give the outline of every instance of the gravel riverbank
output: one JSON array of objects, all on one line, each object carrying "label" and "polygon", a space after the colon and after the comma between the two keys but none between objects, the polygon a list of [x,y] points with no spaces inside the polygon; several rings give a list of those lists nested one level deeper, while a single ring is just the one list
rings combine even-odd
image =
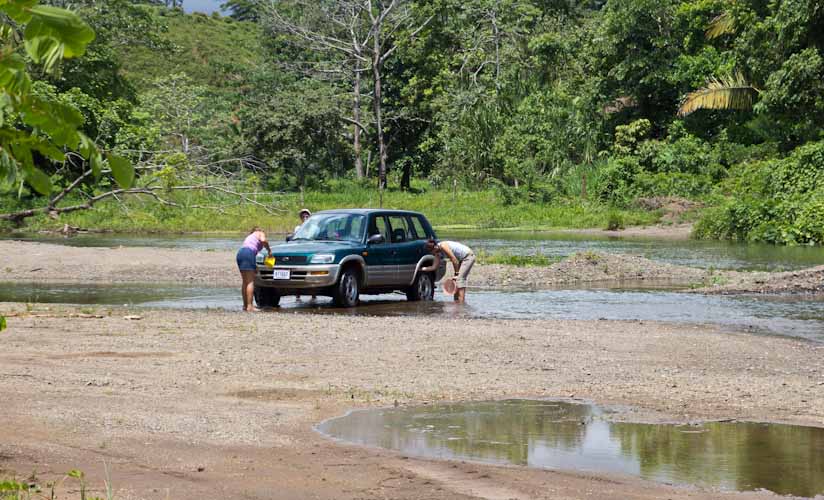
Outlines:
[{"label": "gravel riverbank", "polygon": [[118,498],[398,498],[402,499],[521,498],[755,499],[776,497],[768,493],[729,493],[651,483],[636,478],[410,459],[391,452],[335,444],[312,432],[313,424],[351,408],[421,404],[435,400],[481,400],[515,397],[579,398],[624,408],[614,418],[655,422],[729,418],[778,421],[824,426],[823,347],[792,340],[732,333],[712,327],[613,321],[510,321],[296,315],[285,313],[248,314],[207,311],[83,309],[0,304],[0,311],[9,316],[0,354],[0,387],[4,438],[0,444],[0,469],[23,476],[34,470],[41,481],[58,480],[66,470],[84,469],[95,492],[100,493],[106,462]]}]

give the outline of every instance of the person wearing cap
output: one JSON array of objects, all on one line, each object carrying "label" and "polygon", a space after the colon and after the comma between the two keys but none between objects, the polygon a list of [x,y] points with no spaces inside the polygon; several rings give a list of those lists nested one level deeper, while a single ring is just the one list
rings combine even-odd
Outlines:
[{"label": "person wearing cap", "polygon": [[456,290],[453,297],[456,302],[464,303],[466,294],[467,278],[475,262],[475,254],[469,247],[461,243],[450,241],[445,241],[437,242],[434,240],[429,240],[426,244],[427,251],[431,252],[435,258],[434,264],[423,269],[426,272],[438,269],[443,255],[452,263],[454,274],[454,278],[456,286]]},{"label": "person wearing cap", "polygon": [[304,208],[299,211],[300,224],[297,225],[294,230],[294,234],[295,232],[296,234],[306,220],[311,216],[311,211],[306,208]]},{"label": "person wearing cap", "polygon": [[[299,216],[301,223],[296,226],[294,230],[293,234],[297,233],[302,226],[311,215],[310,210],[306,208],[302,208],[299,212]],[[301,296],[296,294],[296,300],[300,300]],[[316,299],[316,295],[312,294],[312,300]]]}]

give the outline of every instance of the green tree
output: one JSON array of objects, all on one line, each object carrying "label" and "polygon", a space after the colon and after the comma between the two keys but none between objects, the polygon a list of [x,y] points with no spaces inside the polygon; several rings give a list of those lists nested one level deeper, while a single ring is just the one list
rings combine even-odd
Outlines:
[{"label": "green tree", "polygon": [[259,21],[261,10],[261,2],[258,0],[228,0],[221,4],[221,9],[229,12],[230,17],[240,21]]},{"label": "green tree", "polygon": [[[82,56],[88,45],[94,38],[94,32],[75,14],[63,9],[41,5],[31,0],[8,0],[0,4],[0,11],[8,17],[0,27],[3,55],[0,59],[0,97],[3,115],[0,160],[0,176],[11,182],[20,179],[45,196],[50,194],[52,187],[50,178],[36,165],[35,153],[52,161],[61,162],[66,160],[65,151],[78,151],[90,164],[95,175],[99,175],[103,166],[103,157],[92,140],[80,131],[83,121],[79,112],[67,105],[36,95],[33,91],[32,78],[27,70],[24,53],[47,73],[56,71],[62,60]],[[114,177],[126,187],[131,183],[134,171],[117,157],[109,157]],[[22,45],[15,33],[22,29]]]}]

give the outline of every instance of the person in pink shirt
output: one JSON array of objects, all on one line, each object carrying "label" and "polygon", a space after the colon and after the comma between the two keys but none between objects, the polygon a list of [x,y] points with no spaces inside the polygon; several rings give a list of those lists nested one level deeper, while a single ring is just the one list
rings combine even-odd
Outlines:
[{"label": "person in pink shirt", "polygon": [[270,257],[272,253],[264,231],[258,227],[254,227],[244,240],[241,247],[237,253],[236,260],[242,279],[242,286],[241,290],[243,301],[243,307],[244,311],[255,312],[253,294],[254,296],[254,284],[256,272],[256,257],[258,253],[262,248],[266,248]]}]

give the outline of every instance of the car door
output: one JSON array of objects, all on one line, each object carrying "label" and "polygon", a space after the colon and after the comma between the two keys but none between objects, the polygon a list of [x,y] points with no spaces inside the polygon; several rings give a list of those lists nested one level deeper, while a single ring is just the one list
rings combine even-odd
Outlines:
[{"label": "car door", "polygon": [[369,244],[364,258],[366,265],[367,287],[378,287],[392,285],[396,280],[396,271],[397,267],[394,246],[391,242],[391,230],[386,217],[382,214],[372,214],[369,219],[367,239],[376,234],[382,235],[384,239],[383,243]]},{"label": "car door", "polygon": [[424,247],[424,241],[416,239],[416,234],[408,217],[405,213],[396,215],[389,215],[388,218],[392,236],[392,242],[394,246],[397,269],[395,284],[402,286],[410,285],[414,277],[418,262],[423,255]]}]

